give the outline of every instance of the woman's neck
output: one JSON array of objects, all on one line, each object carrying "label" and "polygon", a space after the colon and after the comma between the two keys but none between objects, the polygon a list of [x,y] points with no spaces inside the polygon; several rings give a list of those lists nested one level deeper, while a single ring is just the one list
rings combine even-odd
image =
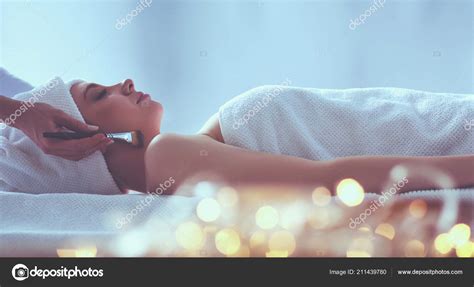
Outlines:
[{"label": "woman's neck", "polygon": [[112,144],[107,150],[105,157],[108,168],[117,184],[122,189],[128,189],[142,192],[146,192],[146,181],[145,154],[147,147],[156,134],[157,133],[153,133],[153,136],[147,136],[147,133],[144,133],[144,143],[143,147],[138,148],[130,145],[119,143]]}]

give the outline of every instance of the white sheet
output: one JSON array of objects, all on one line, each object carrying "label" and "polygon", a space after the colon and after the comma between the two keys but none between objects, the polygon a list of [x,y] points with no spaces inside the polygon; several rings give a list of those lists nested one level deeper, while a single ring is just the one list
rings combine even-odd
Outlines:
[{"label": "white sheet", "polygon": [[[100,250],[102,246],[107,246],[115,238],[126,230],[130,230],[143,225],[148,219],[159,218],[171,225],[188,216],[194,211],[197,197],[170,196],[149,196],[152,200],[145,206],[147,195],[104,195],[82,194],[49,194],[35,195],[22,193],[0,192],[0,257],[9,256],[54,256],[59,245],[65,247],[74,245],[74,242],[93,242]],[[119,219],[126,219],[127,214],[135,213],[133,209],[137,210],[136,215],[129,217],[130,223],[119,225]],[[141,204],[142,210],[137,209]]]},{"label": "white sheet", "polygon": [[[118,237],[124,234],[126,230],[132,230],[145,225],[151,219],[157,219],[167,224],[154,229],[156,235],[152,238],[133,237],[127,243],[130,248],[151,243],[157,244],[157,249],[173,240],[161,240],[160,236],[184,220],[193,218],[199,197],[167,196],[152,197],[152,201],[134,216],[129,223],[118,229],[117,221],[138,207],[147,195],[103,195],[81,194],[44,194],[40,195],[0,192],[0,257],[11,256],[56,256],[56,249],[60,247],[64,248],[78,246],[76,243],[92,242],[100,252],[106,251],[110,252]],[[455,223],[456,217],[457,200],[474,202],[474,188],[438,191],[421,191],[402,194],[394,197],[409,199],[419,198],[426,199],[441,199],[446,200],[447,215],[441,214],[440,219],[450,226]],[[377,198],[376,194],[367,194],[365,201],[369,202]],[[144,254],[139,253],[127,253],[122,255],[140,256]]]}]

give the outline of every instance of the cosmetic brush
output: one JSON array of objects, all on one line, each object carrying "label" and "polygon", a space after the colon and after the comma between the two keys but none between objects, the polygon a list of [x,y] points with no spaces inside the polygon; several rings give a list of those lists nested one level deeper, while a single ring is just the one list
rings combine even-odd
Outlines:
[{"label": "cosmetic brush", "polygon": [[115,141],[124,143],[129,144],[135,147],[143,147],[143,134],[139,131],[120,132],[114,133],[90,132],[73,132],[67,131],[65,132],[47,132],[43,133],[44,138],[49,138],[67,140],[81,139],[93,136],[100,133],[104,134],[107,138],[112,139]]}]

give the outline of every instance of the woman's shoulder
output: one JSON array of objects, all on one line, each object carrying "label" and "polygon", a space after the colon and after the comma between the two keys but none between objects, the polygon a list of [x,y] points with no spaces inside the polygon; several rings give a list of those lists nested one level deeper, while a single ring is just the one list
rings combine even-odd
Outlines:
[{"label": "woman's shoulder", "polygon": [[171,163],[177,161],[175,160],[189,154],[195,153],[199,155],[199,146],[205,146],[207,142],[213,140],[207,136],[202,134],[192,135],[183,135],[171,133],[166,133],[155,136],[148,146],[145,153],[146,160],[151,159],[149,158],[158,159],[162,162]]},{"label": "woman's shoulder", "polygon": [[219,120],[219,112],[217,112],[209,118],[203,126],[199,131],[198,134],[207,136],[214,140],[224,143],[224,141],[223,137]]},{"label": "woman's shoulder", "polygon": [[[194,172],[199,169],[202,159],[208,155],[209,151],[209,144],[214,141],[208,137],[203,135],[183,135],[167,133],[156,135],[147,148],[145,155],[145,162],[147,186],[147,190],[154,190],[161,182],[168,180],[171,176],[176,182],[176,188],[186,178]],[[171,188],[168,192],[171,192],[175,189]]]}]

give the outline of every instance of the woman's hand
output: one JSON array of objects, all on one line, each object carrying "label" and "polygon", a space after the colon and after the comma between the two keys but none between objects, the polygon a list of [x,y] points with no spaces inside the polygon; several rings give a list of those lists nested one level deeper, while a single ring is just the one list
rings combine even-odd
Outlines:
[{"label": "woman's hand", "polygon": [[13,126],[21,130],[37,145],[47,154],[61,157],[70,160],[78,161],[90,155],[99,150],[105,153],[106,149],[113,141],[107,138],[102,134],[98,134],[92,137],[78,140],[60,140],[44,138],[43,135],[44,132],[52,132],[64,130],[64,128],[74,131],[88,132],[97,130],[99,127],[90,126],[75,119],[64,112],[44,103],[37,103],[31,107],[19,117]]}]

